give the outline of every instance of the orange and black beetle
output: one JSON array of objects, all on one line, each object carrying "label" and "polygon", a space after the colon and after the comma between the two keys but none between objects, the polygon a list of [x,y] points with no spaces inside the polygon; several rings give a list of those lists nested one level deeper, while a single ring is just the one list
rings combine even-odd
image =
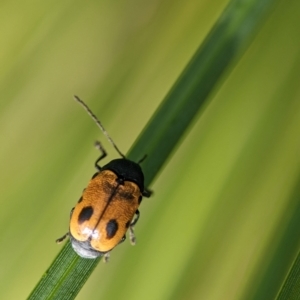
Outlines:
[{"label": "orange and black beetle", "polygon": [[87,111],[107,137],[122,158],[113,160],[102,167],[98,165],[99,161],[103,159],[107,154],[98,141],[95,146],[102,152],[100,157],[95,161],[95,166],[98,171],[92,178],[83,193],[77,204],[71,211],[69,232],[56,241],[60,242],[69,236],[73,248],[78,255],[84,258],[95,258],[103,254],[106,262],[109,257],[109,252],[117,245],[126,239],[126,233],[129,228],[131,244],[135,244],[135,240],[133,228],[138,220],[140,214],[138,208],[141,202],[143,196],[149,197],[151,193],[144,188],[144,176],[141,168],[139,164],[127,159],[119,150],[107,133],[100,122],[83,101],[75,96],[75,98]]}]

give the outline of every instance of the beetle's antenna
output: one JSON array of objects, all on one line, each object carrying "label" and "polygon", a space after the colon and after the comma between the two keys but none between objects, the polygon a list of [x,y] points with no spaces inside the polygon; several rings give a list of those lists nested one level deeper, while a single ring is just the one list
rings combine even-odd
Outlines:
[{"label": "beetle's antenna", "polygon": [[122,158],[126,159],[125,155],[121,153],[121,152],[116,145],[103,126],[96,116],[93,113],[90,109],[79,97],[75,95],[74,98],[78,103],[82,105],[89,115],[94,121],[96,123],[103,133],[107,138],[112,145]]}]

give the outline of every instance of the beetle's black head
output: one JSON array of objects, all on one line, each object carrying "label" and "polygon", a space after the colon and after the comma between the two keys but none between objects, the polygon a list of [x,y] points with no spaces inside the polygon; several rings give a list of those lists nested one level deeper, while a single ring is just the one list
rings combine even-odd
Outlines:
[{"label": "beetle's black head", "polygon": [[139,187],[141,192],[145,191],[144,190],[144,176],[141,167],[136,163],[132,161],[122,158],[118,159],[115,159],[109,162],[109,163],[102,167],[102,170],[110,170],[114,172],[117,176],[126,181],[130,181],[136,183]]}]

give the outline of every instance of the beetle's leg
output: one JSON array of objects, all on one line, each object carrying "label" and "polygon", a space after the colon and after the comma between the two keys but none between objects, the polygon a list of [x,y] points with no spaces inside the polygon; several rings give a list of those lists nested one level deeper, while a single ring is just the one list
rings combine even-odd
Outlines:
[{"label": "beetle's leg", "polygon": [[120,240],[118,244],[119,244],[123,243],[126,239],[126,235],[124,233],[124,235],[121,240]]},{"label": "beetle's leg", "polygon": [[95,144],[95,146],[101,153],[100,157],[96,160],[95,165],[96,169],[99,171],[101,171],[101,167],[98,165],[99,161],[106,157],[107,155],[106,151],[105,150],[102,146],[100,142],[98,141],[96,141]]},{"label": "beetle's leg", "polygon": [[110,256],[110,251],[108,252],[106,252],[103,257],[103,261],[104,263],[108,263]]},{"label": "beetle's leg", "polygon": [[69,232],[66,233],[66,234],[56,240],[56,244],[57,242],[58,244],[62,242],[69,234]]},{"label": "beetle's leg", "polygon": [[131,244],[134,245],[136,244],[136,239],[134,233],[134,226],[137,222],[139,218],[140,214],[139,210],[136,210],[134,219],[132,221],[130,224],[129,229],[129,235]]},{"label": "beetle's leg", "polygon": [[76,207],[73,207],[70,212],[70,219],[72,216],[73,212],[75,208]]},{"label": "beetle's leg", "polygon": [[[152,193],[153,192],[147,189],[145,187],[144,190],[142,193],[143,196],[149,198],[151,195]],[[147,157],[147,154],[146,154],[136,163],[138,164],[142,163]]]},{"label": "beetle's leg", "polygon": [[[142,193],[143,196],[149,198],[151,195],[152,193],[153,192],[147,189],[145,187],[144,190]],[[147,157],[147,154],[143,156],[137,163],[138,164],[142,163]]]},{"label": "beetle's leg", "polygon": [[130,227],[134,226],[137,222],[140,216],[140,214],[139,210],[136,210],[134,219],[132,221],[130,224]]},{"label": "beetle's leg", "polygon": [[[60,238],[57,239],[56,242],[57,243],[59,244],[60,243],[68,236],[69,236],[69,232],[68,232]],[[74,210],[74,207],[73,207],[70,212],[70,219]]]},{"label": "beetle's leg", "polygon": [[143,196],[147,198],[149,198],[151,195],[152,193],[153,192],[147,189],[145,187],[144,190],[142,193]]}]

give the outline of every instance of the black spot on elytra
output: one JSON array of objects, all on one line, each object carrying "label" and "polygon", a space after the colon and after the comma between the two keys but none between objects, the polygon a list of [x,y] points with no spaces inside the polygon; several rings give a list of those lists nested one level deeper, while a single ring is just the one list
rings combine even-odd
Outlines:
[{"label": "black spot on elytra", "polygon": [[86,221],[90,219],[93,213],[93,208],[90,206],[86,206],[88,207],[84,207],[81,211],[78,217],[78,221],[80,225],[81,224]]},{"label": "black spot on elytra", "polygon": [[129,228],[131,221],[127,221],[129,222],[126,222],[125,227],[128,228]]},{"label": "black spot on elytra", "polygon": [[116,220],[114,219],[112,219],[107,223],[106,228],[107,239],[110,239],[114,237],[118,229],[118,224]]}]

